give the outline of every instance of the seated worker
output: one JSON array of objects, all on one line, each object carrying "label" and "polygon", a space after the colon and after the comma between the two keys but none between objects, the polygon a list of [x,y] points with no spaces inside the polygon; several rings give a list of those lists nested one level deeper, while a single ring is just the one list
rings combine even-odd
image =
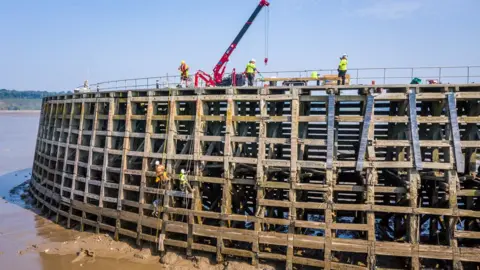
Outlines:
[{"label": "seated worker", "polygon": [[154,200],[152,204],[153,204],[154,209],[152,213],[152,216],[157,217],[159,216],[159,209],[160,203],[160,199],[155,199],[157,200]]},{"label": "seated worker", "polygon": [[155,181],[157,184],[160,180],[162,183],[163,184],[169,180],[167,174],[165,170],[165,167],[157,160],[155,163],[156,180]]}]

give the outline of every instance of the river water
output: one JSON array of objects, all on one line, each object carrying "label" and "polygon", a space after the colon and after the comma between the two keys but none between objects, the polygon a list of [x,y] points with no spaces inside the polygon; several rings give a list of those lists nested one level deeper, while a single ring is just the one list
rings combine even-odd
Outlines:
[{"label": "river water", "polygon": [[35,145],[38,128],[39,116],[38,112],[15,113],[7,112],[0,112],[0,175],[27,168],[31,168],[32,164]]},{"label": "river water", "polygon": [[71,263],[76,256],[75,253],[62,255],[56,254],[49,254],[48,248],[41,250],[32,247],[74,240],[80,237],[89,237],[75,230],[68,230],[37,214],[34,209],[29,209],[20,198],[21,189],[10,192],[13,188],[30,179],[39,120],[39,112],[0,112],[0,253],[0,269],[8,270],[12,269],[45,270],[70,269],[127,269],[131,270],[142,269],[159,269],[159,265],[148,265],[130,262],[124,259],[96,258],[86,263]]}]

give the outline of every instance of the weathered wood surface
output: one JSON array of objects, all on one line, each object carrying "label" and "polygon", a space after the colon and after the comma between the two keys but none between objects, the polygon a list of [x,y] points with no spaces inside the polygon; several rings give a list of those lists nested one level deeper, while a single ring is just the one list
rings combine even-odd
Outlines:
[{"label": "weathered wood surface", "polygon": [[[154,242],[162,252],[172,246],[184,248],[189,256],[198,251],[213,252],[220,263],[228,255],[250,258],[254,266],[262,259],[284,261],[288,270],[300,265],[332,269],[435,268],[474,269],[480,265],[480,181],[477,177],[480,142],[480,85],[401,85],[294,87],[177,89],[74,94],[45,98],[42,107],[30,190],[40,208],[68,226],[109,232],[134,238],[139,245],[144,241]],[[155,183],[154,163],[157,159],[164,163],[171,180],[166,186]],[[178,175],[181,169],[187,170],[192,192],[180,190]],[[159,199],[158,216],[152,216],[155,199]],[[376,88],[384,88],[383,94],[374,94]]]}]

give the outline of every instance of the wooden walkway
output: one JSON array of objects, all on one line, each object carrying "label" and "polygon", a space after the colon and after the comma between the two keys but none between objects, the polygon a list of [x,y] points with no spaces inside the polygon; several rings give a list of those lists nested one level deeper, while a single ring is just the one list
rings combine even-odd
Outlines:
[{"label": "wooden walkway", "polygon": [[[480,265],[480,181],[478,177],[478,150],[480,146],[480,85],[400,85],[299,87],[178,89],[87,93],[44,98],[30,189],[39,206],[68,227],[79,226],[81,230],[109,231],[136,239],[138,245],[147,240],[156,243],[161,253],[172,246],[183,248],[188,256],[200,251],[215,253],[218,263],[230,256],[249,258],[254,266],[261,260],[283,261],[287,270],[297,266],[330,269],[412,268],[475,269]],[[163,161],[172,180],[165,188],[155,183],[154,162]],[[177,180],[181,168],[189,172],[188,178],[194,190],[192,195],[182,192]],[[151,215],[155,199],[162,201],[158,218]],[[370,87],[383,88],[381,95]]]}]

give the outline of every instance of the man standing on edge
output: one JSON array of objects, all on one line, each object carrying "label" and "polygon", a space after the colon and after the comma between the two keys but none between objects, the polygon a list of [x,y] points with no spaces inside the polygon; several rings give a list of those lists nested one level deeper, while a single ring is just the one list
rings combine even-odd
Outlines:
[{"label": "man standing on edge", "polygon": [[180,68],[179,66],[178,70],[180,71],[181,75],[181,82],[185,81],[186,87],[188,82],[189,76],[189,67],[185,62],[183,59],[181,62]]},{"label": "man standing on edge", "polygon": [[[344,85],[345,85],[345,79],[347,71],[347,67],[348,63],[347,58],[347,54],[343,54],[341,58],[340,57],[340,62],[338,68],[338,77],[342,79],[341,84]],[[340,80],[337,80],[337,85],[340,85]]]},{"label": "man standing on edge", "polygon": [[245,71],[246,75],[248,79],[248,86],[253,86],[254,79],[256,70],[255,59],[252,59],[247,65]]}]

